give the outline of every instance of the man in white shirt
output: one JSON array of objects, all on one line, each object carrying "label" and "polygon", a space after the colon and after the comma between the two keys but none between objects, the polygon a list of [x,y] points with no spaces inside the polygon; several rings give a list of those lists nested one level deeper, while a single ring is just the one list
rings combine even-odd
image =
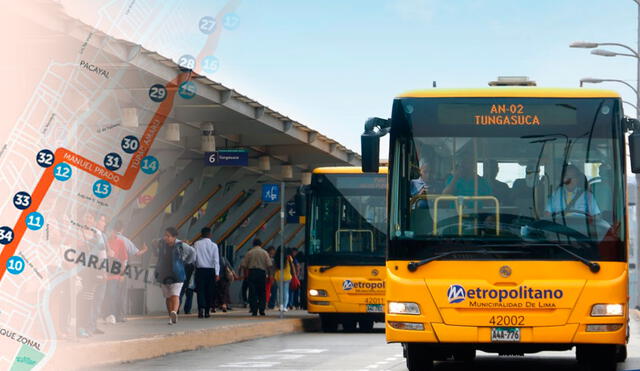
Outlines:
[{"label": "man in white shirt", "polygon": [[220,268],[219,263],[218,246],[210,239],[211,229],[206,227],[201,230],[201,238],[193,244],[196,251],[196,261],[195,282],[197,294],[198,310],[198,318],[206,318],[210,317],[210,308],[214,305],[215,291],[215,283],[219,278],[219,274]]}]

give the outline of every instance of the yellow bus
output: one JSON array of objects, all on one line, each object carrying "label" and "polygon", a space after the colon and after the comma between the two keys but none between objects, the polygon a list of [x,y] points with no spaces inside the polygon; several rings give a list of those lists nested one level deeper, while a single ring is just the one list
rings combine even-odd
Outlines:
[{"label": "yellow bus", "polygon": [[385,267],[386,225],[386,204],[387,168],[382,168],[374,174],[363,174],[358,167],[326,167],[315,169],[312,174],[312,182],[306,192],[308,205],[306,229],[307,284],[308,312],[320,314],[322,330],[333,333],[341,323],[345,331],[354,331],[357,326],[363,331],[371,331],[375,322],[384,322]]},{"label": "yellow bus", "polygon": [[[409,370],[432,369],[434,360],[473,361],[477,350],[510,356],[547,350],[569,350],[575,347],[577,359],[585,370],[612,370],[625,359],[628,334],[628,223],[625,182],[625,132],[637,128],[637,120],[624,118],[619,95],[613,91],[580,89],[552,89],[533,87],[497,87],[481,89],[438,89],[408,92],[394,99],[391,119],[368,119],[362,138],[363,172],[378,171],[379,137],[390,132],[386,298],[386,341],[402,343]],[[632,171],[640,171],[640,134],[629,136]]]}]

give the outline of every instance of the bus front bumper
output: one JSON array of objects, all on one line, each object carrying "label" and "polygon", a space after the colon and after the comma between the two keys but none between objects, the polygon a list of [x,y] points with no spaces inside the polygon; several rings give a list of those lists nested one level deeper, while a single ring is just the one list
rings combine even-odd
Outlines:
[{"label": "bus front bumper", "polygon": [[[492,341],[491,337],[492,327],[484,327],[449,325],[441,323],[430,323],[420,322],[418,318],[410,318],[386,315],[386,337],[388,342],[448,343],[502,343]],[[626,341],[626,324],[620,324],[619,329],[612,331],[587,331],[587,324],[568,324],[557,326],[520,327],[520,338],[517,343],[571,344],[617,344],[624,345]]]},{"label": "bus front bumper", "polygon": [[323,300],[323,298],[313,299],[310,298],[308,302],[308,313],[365,313],[379,315],[384,317],[384,307],[381,305],[370,305],[358,303],[348,303],[336,301]]}]

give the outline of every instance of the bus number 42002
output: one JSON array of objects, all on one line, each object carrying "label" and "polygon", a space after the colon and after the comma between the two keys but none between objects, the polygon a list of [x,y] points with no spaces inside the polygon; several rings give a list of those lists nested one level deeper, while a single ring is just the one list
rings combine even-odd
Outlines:
[{"label": "bus number 42002", "polygon": [[492,316],[489,321],[489,324],[496,326],[521,326],[525,325],[524,320],[524,316],[515,316],[517,315],[507,316],[498,315],[496,316]]}]

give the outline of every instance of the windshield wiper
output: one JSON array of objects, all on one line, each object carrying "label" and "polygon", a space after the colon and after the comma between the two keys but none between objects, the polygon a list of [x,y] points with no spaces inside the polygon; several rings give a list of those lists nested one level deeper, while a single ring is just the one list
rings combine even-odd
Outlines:
[{"label": "windshield wiper", "polygon": [[415,272],[419,267],[428,263],[448,256],[460,254],[481,254],[485,255],[492,254],[524,254],[524,251],[512,250],[497,250],[493,251],[489,250],[457,250],[447,252],[416,262],[410,262],[407,267],[410,272]]},{"label": "windshield wiper", "polygon": [[328,266],[320,267],[319,270],[322,274],[323,273],[326,271],[336,267],[336,265],[330,265]]},{"label": "windshield wiper", "polygon": [[599,272],[601,267],[597,262],[593,262],[586,258],[581,256],[578,254],[568,249],[561,244],[547,243],[542,244],[529,244],[525,245],[534,247],[541,246],[539,247],[547,246],[551,246],[556,247],[577,259],[579,261],[583,263],[588,266],[591,272],[595,273]]},{"label": "windshield wiper", "polygon": [[556,247],[570,255],[586,265],[587,265],[592,272],[595,273],[599,272],[601,267],[597,262],[593,262],[588,259],[583,257],[560,244],[554,243],[535,243],[531,244],[527,243],[522,243],[520,244],[510,244],[490,245],[493,246],[501,246],[506,247],[510,246],[519,247]]}]

